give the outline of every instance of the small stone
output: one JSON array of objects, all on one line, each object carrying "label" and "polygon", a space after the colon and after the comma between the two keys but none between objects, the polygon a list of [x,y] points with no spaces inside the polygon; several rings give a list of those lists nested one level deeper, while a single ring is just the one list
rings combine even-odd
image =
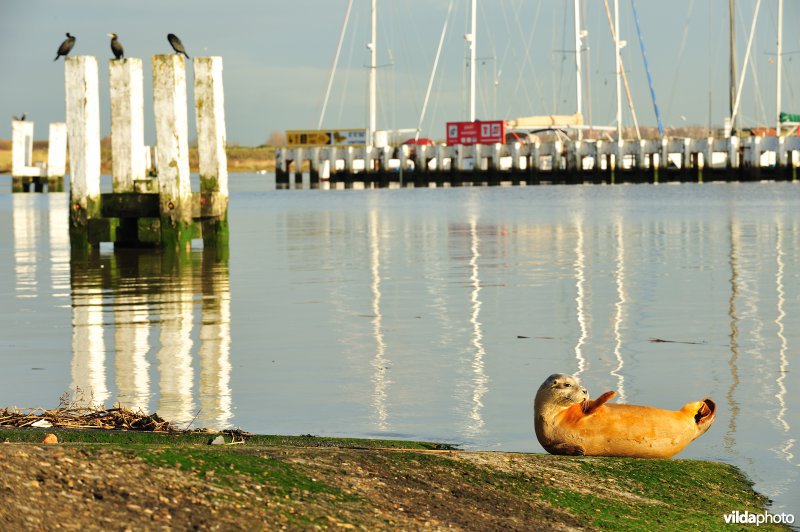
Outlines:
[{"label": "small stone", "polygon": [[220,435],[215,438],[208,443],[211,445],[221,445],[225,444],[224,436]]},{"label": "small stone", "polygon": [[58,439],[56,435],[51,433],[48,433],[40,442],[40,443],[49,444],[56,444],[58,443]]}]

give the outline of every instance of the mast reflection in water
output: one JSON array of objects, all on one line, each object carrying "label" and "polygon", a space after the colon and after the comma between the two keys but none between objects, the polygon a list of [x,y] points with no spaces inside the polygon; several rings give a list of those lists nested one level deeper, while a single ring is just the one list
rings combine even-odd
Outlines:
[{"label": "mast reflection in water", "polygon": [[178,255],[151,250],[118,249],[108,253],[95,251],[87,255],[73,254],[71,261],[72,339],[71,388],[83,392],[76,395],[96,403],[119,403],[124,407],[147,412],[155,411],[163,418],[181,425],[194,421],[193,426],[223,428],[230,425],[232,416],[230,377],[230,286],[227,260],[215,257],[214,250],[200,250]]}]

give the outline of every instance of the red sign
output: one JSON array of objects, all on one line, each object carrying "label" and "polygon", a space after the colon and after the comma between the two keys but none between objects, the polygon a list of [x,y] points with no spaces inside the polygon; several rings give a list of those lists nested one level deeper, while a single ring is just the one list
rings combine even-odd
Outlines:
[{"label": "red sign", "polygon": [[504,121],[498,120],[496,121],[454,122],[447,122],[447,145],[461,144],[464,145],[505,143],[505,132]]}]

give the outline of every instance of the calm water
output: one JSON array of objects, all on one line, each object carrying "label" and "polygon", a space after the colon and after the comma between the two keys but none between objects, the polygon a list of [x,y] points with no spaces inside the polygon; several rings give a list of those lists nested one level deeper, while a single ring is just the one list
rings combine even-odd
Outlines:
[{"label": "calm water", "polygon": [[198,426],[235,426],[257,433],[380,436],[446,441],[477,449],[542,452],[532,431],[532,395],[551,372],[578,373],[593,395],[615,388],[619,401],[672,408],[709,396],[718,403],[715,426],[679,456],[720,460],[739,465],[775,503],[775,510],[798,512],[800,496],[798,378],[792,374],[800,362],[800,184],[542,187],[340,191],[274,191],[263,175],[233,175],[231,185],[231,238],[229,260],[197,249],[182,260],[170,260],[152,252],[115,252],[104,247],[88,258],[71,260],[68,243],[66,195],[10,194],[7,175],[0,186],[0,405],[55,407],[62,392],[79,388],[95,401],[156,411],[165,418]]}]

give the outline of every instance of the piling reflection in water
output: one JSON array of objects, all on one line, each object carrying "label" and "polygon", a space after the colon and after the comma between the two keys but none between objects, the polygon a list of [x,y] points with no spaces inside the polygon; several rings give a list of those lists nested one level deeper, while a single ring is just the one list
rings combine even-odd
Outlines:
[{"label": "piling reflection in water", "polygon": [[[787,226],[783,218],[777,217],[769,223],[748,224],[732,221],[728,227],[729,235],[730,295],[728,308],[730,324],[730,356],[728,361],[730,380],[726,397],[729,421],[723,444],[730,455],[741,457],[758,468],[769,462],[768,454],[777,457],[780,462],[797,466],[794,450],[796,444],[791,419],[797,416],[790,413],[787,397],[791,397],[790,363],[791,341],[797,337],[787,333],[786,321],[789,314],[787,307],[794,309],[797,303],[797,271],[786,270],[787,259],[796,264],[797,257],[787,257],[786,246],[797,251],[797,239],[800,234],[797,224]],[[791,487],[793,480],[787,475],[784,480],[772,483],[763,491],[770,497],[779,496]],[[743,428],[759,434],[760,445],[740,437]],[[747,419],[747,427],[742,427],[741,419]]]},{"label": "piling reflection in water", "polygon": [[[223,428],[230,425],[232,414],[230,379],[230,294],[228,261],[216,259],[214,250],[194,251],[179,255],[153,250],[118,249],[108,253],[97,251],[86,254],[73,254],[71,262],[73,333],[72,389],[81,389],[86,400],[119,403],[128,408],[155,411],[163,418],[181,424],[195,421],[193,426]],[[116,394],[112,394],[109,383],[113,377]]]},{"label": "piling reflection in water", "polygon": [[63,194],[47,193],[49,215],[48,222],[50,248],[51,284],[54,297],[68,297],[70,288],[70,246],[67,221],[68,217],[68,207]]},{"label": "piling reflection in water", "polygon": [[576,240],[575,243],[575,259],[574,263],[576,291],[575,301],[576,305],[576,317],[579,328],[579,336],[575,348],[575,354],[577,369],[573,374],[578,377],[586,369],[586,360],[583,352],[583,348],[587,340],[588,332],[587,316],[585,311],[586,303],[586,292],[585,288],[586,280],[586,270],[584,246],[584,224],[579,216],[575,221]]},{"label": "piling reflection in water", "polygon": [[[789,364],[787,355],[788,347],[788,341],[785,330],[786,306],[785,295],[784,276],[785,264],[783,244],[784,233],[782,224],[779,219],[776,224],[777,231],[776,236],[776,274],[777,314],[775,321],[777,328],[777,336],[779,340],[779,362],[777,384],[777,389],[775,397],[779,405],[779,411],[776,418],[784,432],[788,434],[791,428],[786,418],[787,411],[786,398],[787,389],[785,382]],[[788,437],[785,443],[778,447],[777,451],[787,462],[792,463],[794,458],[793,450],[795,442],[793,437]]]},{"label": "piling reflection in water", "polygon": [[469,221],[470,251],[469,265],[470,271],[470,282],[472,289],[470,295],[470,323],[472,327],[472,345],[474,353],[471,365],[473,373],[472,384],[472,406],[470,410],[467,428],[467,435],[474,438],[484,430],[485,424],[483,417],[483,397],[488,389],[488,380],[485,370],[485,362],[486,350],[484,346],[482,325],[480,321],[480,313],[482,304],[480,298],[481,285],[479,265],[479,260],[481,256],[479,249],[480,241],[477,222],[477,218],[474,214]]},{"label": "piling reflection in water", "polygon": [[622,348],[623,344],[622,333],[622,325],[625,318],[626,291],[625,284],[625,254],[624,231],[622,221],[618,218],[614,224],[614,232],[616,236],[615,280],[617,299],[614,306],[613,328],[614,340],[614,354],[618,365],[609,373],[617,378],[617,403],[626,403],[626,398],[624,386],[624,376],[622,372],[624,365],[624,359],[622,355]]},{"label": "piling reflection in water", "polygon": [[386,431],[388,427],[387,399],[389,382],[386,374],[389,362],[386,357],[386,344],[383,331],[381,308],[381,275],[380,248],[381,240],[377,209],[371,209],[369,215],[369,232],[370,274],[371,280],[370,284],[373,331],[376,346],[374,357],[372,361],[373,373],[372,379],[373,385],[372,403],[374,411],[376,428],[381,431]]},{"label": "piling reflection in water", "polygon": [[728,310],[730,326],[729,340],[730,356],[728,360],[730,375],[730,381],[726,395],[726,399],[730,413],[728,427],[724,439],[725,448],[730,452],[734,452],[735,438],[739,413],[739,405],[736,399],[736,391],[740,383],[738,363],[739,353],[739,317],[737,311],[737,303],[739,288],[739,268],[738,264],[740,249],[738,230],[732,221],[729,225],[729,256],[730,278],[730,293],[728,303]]},{"label": "piling reflection in water", "polygon": [[14,194],[13,199],[13,218],[14,252],[16,284],[16,298],[35,297],[37,292],[37,238],[41,232],[40,221],[37,216],[38,212],[35,208],[35,203],[39,200],[35,196],[27,194]]}]

